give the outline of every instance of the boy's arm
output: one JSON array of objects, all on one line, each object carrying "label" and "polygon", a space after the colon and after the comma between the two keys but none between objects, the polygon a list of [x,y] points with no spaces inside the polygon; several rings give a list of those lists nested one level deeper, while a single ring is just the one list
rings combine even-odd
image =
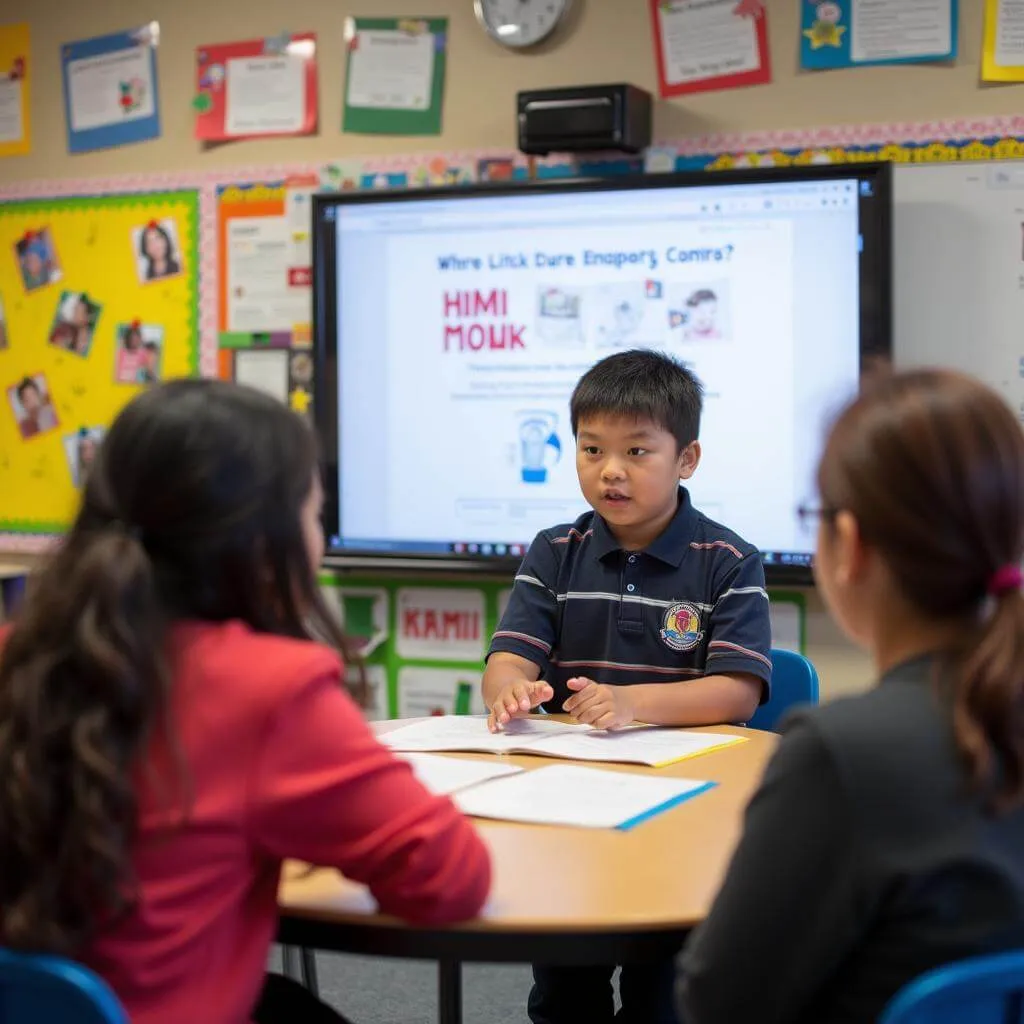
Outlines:
[{"label": "boy's arm", "polygon": [[637,721],[660,725],[691,726],[746,722],[768,697],[771,677],[771,633],[769,608],[760,554],[754,553],[739,560],[726,576],[708,620],[707,675],[698,679],[624,686],[599,686],[586,680],[569,680],[569,688],[576,691],[564,707],[579,720],[602,728],[612,728]]},{"label": "boy's arm", "polygon": [[482,696],[489,709],[503,689],[518,682],[535,683],[550,667],[550,656],[557,642],[558,605],[555,587],[557,578],[558,560],[547,538],[542,533],[532,543],[516,575],[508,606],[491,641],[482,682]]}]

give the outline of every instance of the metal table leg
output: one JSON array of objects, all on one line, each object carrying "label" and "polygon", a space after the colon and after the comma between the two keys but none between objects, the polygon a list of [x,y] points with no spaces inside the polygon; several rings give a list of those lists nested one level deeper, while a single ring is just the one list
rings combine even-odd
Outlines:
[{"label": "metal table leg", "polygon": [[301,981],[305,988],[315,996],[319,996],[317,967],[315,951],[305,947],[301,947]]},{"label": "metal table leg", "polygon": [[462,1024],[462,988],[461,961],[440,960],[438,968],[439,1018],[439,1024]]}]

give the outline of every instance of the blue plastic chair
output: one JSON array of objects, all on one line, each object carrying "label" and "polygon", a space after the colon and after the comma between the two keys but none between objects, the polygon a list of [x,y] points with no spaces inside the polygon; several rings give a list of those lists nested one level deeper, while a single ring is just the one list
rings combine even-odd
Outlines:
[{"label": "blue plastic chair", "polygon": [[905,986],[886,1007],[878,1024],[1024,1024],[1024,949],[1011,952],[972,958],[938,968],[923,975]]},{"label": "blue plastic chair", "polygon": [[768,702],[760,706],[747,724],[751,728],[769,731],[774,731],[783,715],[794,706],[805,704],[817,704],[819,699],[819,682],[817,673],[812,663],[801,654],[774,648],[770,653],[773,667],[771,696]]},{"label": "blue plastic chair", "polygon": [[62,1024],[129,1024],[128,1017],[110,988],[93,972],[74,962],[55,956],[22,954],[0,948],[0,1024],[42,1024],[53,1021]]}]

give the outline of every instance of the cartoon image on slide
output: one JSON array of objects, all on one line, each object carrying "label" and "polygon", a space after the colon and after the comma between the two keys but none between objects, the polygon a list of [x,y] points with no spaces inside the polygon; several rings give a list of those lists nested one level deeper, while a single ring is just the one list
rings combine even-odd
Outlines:
[{"label": "cartoon image on slide", "polygon": [[660,347],[666,343],[667,335],[662,314],[664,307],[658,300],[661,296],[660,282],[644,281],[632,281],[590,286],[584,294],[583,315],[585,333],[589,346],[597,348]]},{"label": "cartoon image on slide", "polygon": [[584,340],[581,324],[581,294],[578,289],[549,286],[541,286],[538,290],[538,304],[537,333],[547,344],[563,347],[582,347]]},{"label": "cartoon image on slide", "polygon": [[731,316],[729,283],[723,280],[674,285],[668,292],[668,321],[673,340],[687,343],[718,342],[731,340]]}]

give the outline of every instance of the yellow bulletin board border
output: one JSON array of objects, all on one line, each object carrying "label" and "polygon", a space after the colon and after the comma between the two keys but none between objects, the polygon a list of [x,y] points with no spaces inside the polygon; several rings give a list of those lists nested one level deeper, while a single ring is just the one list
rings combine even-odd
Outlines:
[{"label": "yellow bulletin board border", "polygon": [[[200,266],[200,195],[195,188],[169,191],[134,192],[127,194],[63,196],[54,198],[7,201],[0,203],[0,233],[12,218],[23,223],[28,218],[41,225],[55,224],[55,246],[58,258],[60,254],[60,216],[70,214],[87,213],[101,216],[105,213],[129,211],[142,226],[171,207],[185,223],[187,242],[179,237],[181,270],[175,279],[185,305],[183,314],[184,338],[164,339],[164,357],[173,348],[176,364],[189,376],[198,376],[200,368],[199,295]],[[4,498],[0,494],[0,532],[17,537],[62,534],[70,523],[66,520],[28,516],[9,516],[4,514]],[[48,299],[55,303],[65,288],[74,290],[74,267],[62,267],[62,279],[47,285]],[[125,386],[115,397],[113,414],[137,393],[137,387]],[[16,377],[29,376],[35,371],[31,357],[18,372]],[[88,366],[80,371],[84,379],[98,372],[98,366]],[[43,351],[51,348],[44,335],[36,340]],[[14,253],[0,252],[0,260],[15,260]],[[12,309],[4,308],[6,323],[12,323]],[[70,421],[62,428],[74,430],[75,424]],[[126,238],[121,242],[127,247],[131,239]],[[154,282],[142,287],[160,287]],[[16,296],[24,301],[25,291]],[[9,411],[0,408],[0,416]],[[0,381],[4,387],[11,382]],[[98,423],[105,428],[110,423]]]}]

